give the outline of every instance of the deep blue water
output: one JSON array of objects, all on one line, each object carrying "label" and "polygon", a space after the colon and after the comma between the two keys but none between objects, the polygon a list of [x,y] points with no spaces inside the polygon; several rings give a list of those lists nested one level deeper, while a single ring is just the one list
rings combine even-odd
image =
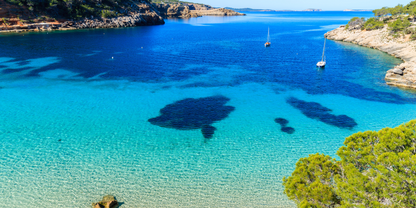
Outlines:
[{"label": "deep blue water", "polygon": [[[340,94],[363,99],[385,102],[404,103],[413,102],[413,98],[404,98],[395,93],[383,92],[384,90],[375,90],[370,87],[353,83],[347,79],[361,74],[363,68],[371,68],[380,73],[376,82],[382,82],[381,73],[398,61],[391,59],[369,59],[364,49],[357,51],[340,43],[328,41],[327,56],[329,64],[327,70],[316,72],[315,62],[319,61],[322,53],[323,34],[355,16],[371,16],[371,13],[350,13],[328,12],[320,13],[289,12],[285,13],[251,13],[246,17],[207,17],[189,20],[167,21],[166,25],[162,26],[99,30],[93,30],[2,36],[2,48],[0,56],[13,58],[13,62],[19,65],[18,69],[7,67],[9,62],[0,63],[5,74],[24,70],[28,72],[18,75],[30,77],[37,76],[41,73],[59,68],[71,71],[84,80],[123,79],[139,82],[150,82],[167,83],[171,81],[185,81],[192,77],[210,73],[212,67],[238,66],[248,72],[237,75],[223,83],[219,82],[196,82],[182,85],[178,87],[213,86],[237,86],[248,82],[265,83],[277,83],[302,89],[312,94]],[[55,63],[33,68],[28,60],[49,57]],[[267,27],[271,27],[273,44],[273,48],[265,49],[261,43],[264,42]],[[195,70],[182,71],[191,64]]]},{"label": "deep blue water", "polygon": [[[385,71],[402,62],[382,52],[346,43],[328,40],[326,50],[327,68],[318,70],[315,65],[321,58],[325,32],[347,23],[353,17],[372,17],[371,12],[271,12],[267,13],[252,13],[239,17],[206,17],[187,19],[166,20],[166,25],[131,28],[83,30],[62,32],[5,34],[0,35],[0,177],[0,200],[12,206],[56,207],[70,204],[74,207],[85,207],[105,194],[114,194],[124,203],[122,207],[289,207],[293,205],[282,192],[281,178],[290,175],[298,159],[312,153],[320,152],[334,156],[345,137],[355,132],[396,126],[414,118],[416,95],[411,92],[387,86],[384,81]],[[270,28],[272,47],[264,48],[268,28]]]}]

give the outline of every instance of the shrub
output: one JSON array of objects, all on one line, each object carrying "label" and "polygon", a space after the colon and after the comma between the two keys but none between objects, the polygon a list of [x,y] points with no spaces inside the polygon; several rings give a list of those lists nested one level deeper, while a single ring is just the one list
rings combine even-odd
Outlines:
[{"label": "shrub", "polygon": [[416,33],[416,29],[415,28],[411,29],[413,28],[406,28],[404,32],[406,34],[415,34]]},{"label": "shrub", "polygon": [[399,18],[395,21],[388,24],[389,28],[394,32],[404,31],[407,27],[408,28],[411,24],[407,19],[403,20]]},{"label": "shrub", "polygon": [[325,205],[332,205],[339,204],[340,202],[336,195],[333,181],[334,175],[339,174],[340,170],[335,160],[328,156],[319,154],[309,155],[309,158],[301,158],[296,164],[296,168],[290,177],[283,179],[283,184],[285,188],[284,192],[290,199],[295,201],[301,207],[325,207]]},{"label": "shrub", "polygon": [[393,128],[386,128],[377,132],[371,131],[356,133],[346,138],[343,146],[336,152],[341,160],[337,161],[329,156],[319,154],[311,155],[306,158],[302,158],[297,162],[295,170],[291,176],[283,179],[284,191],[290,199],[295,201],[299,207],[412,207],[416,207],[416,200],[415,196],[416,188],[416,119],[406,124]]},{"label": "shrub", "polygon": [[348,28],[352,27],[352,29],[360,29],[364,23],[365,21],[365,19],[363,18],[355,17],[351,19],[346,26],[346,29],[350,29]]},{"label": "shrub", "polygon": [[384,23],[380,21],[376,20],[373,16],[373,18],[369,18],[364,24],[362,28],[362,29],[371,30],[380,29],[384,27]]},{"label": "shrub", "polygon": [[358,19],[361,19],[358,17],[354,17],[347,23],[349,24],[353,22]]},{"label": "shrub", "polygon": [[102,12],[101,16],[104,18],[111,18],[116,16],[114,12],[107,10],[102,10]]}]

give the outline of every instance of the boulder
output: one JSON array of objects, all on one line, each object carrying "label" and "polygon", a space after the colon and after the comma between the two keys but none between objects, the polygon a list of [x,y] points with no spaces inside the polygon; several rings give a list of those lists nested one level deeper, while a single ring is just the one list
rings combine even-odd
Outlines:
[{"label": "boulder", "polygon": [[93,208],[115,208],[119,206],[118,202],[115,198],[115,197],[111,195],[107,195],[103,197],[103,198],[100,202],[92,203]]},{"label": "boulder", "polygon": [[96,205],[93,204],[93,208],[104,208],[104,206],[98,203],[94,204]]},{"label": "boulder", "polygon": [[400,69],[396,68],[391,71],[396,74],[403,75],[403,71]]}]

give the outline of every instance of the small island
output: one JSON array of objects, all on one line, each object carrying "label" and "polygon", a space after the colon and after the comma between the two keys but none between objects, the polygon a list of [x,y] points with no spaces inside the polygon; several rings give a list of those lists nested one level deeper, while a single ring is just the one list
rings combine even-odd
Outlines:
[{"label": "small island", "polygon": [[370,12],[373,10],[359,9],[346,9],[342,11],[346,12]]},{"label": "small island", "polygon": [[225,7],[225,9],[229,9],[234,11],[249,12],[320,12],[323,10],[321,9],[314,9],[296,10],[278,10],[266,9],[262,9],[244,8],[237,8]]},{"label": "small island", "polygon": [[310,9],[312,8],[304,10],[302,11],[313,12],[320,12],[323,10],[321,9]]}]

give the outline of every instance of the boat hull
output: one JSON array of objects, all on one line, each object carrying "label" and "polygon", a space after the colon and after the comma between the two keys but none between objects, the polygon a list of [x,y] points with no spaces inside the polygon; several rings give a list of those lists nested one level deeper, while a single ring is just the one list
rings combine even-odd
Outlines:
[{"label": "boat hull", "polygon": [[322,68],[324,68],[326,66],[326,62],[318,62],[317,65],[317,67]]}]

